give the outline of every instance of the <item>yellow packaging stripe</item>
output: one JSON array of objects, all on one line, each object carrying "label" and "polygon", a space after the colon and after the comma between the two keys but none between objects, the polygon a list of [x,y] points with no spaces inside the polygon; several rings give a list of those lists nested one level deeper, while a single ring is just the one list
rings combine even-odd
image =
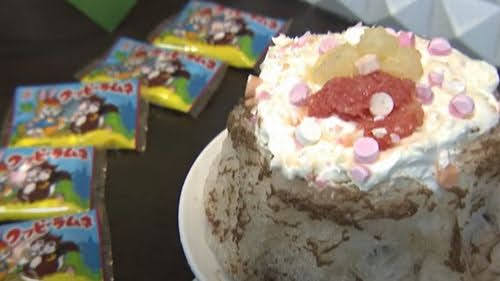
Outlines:
[{"label": "yellow packaging stripe", "polygon": [[84,211],[83,209],[74,204],[70,203],[60,199],[49,199],[41,201],[32,203],[7,203],[0,206],[0,221],[11,220],[27,220],[45,218],[55,216],[78,213]]},{"label": "yellow packaging stripe", "polygon": [[188,112],[191,108],[191,104],[189,104],[183,101],[182,98],[169,88],[159,86],[153,87],[141,86],[141,94],[144,99],[152,103],[160,106],[169,108],[177,110],[184,112]]},{"label": "yellow packaging stripe", "polygon": [[60,147],[89,146],[94,146],[100,148],[121,148],[136,149],[136,139],[129,139],[122,135],[111,131],[112,130],[101,130],[92,131],[81,135],[73,135],[75,134],[61,136],[41,137],[42,138],[23,137],[16,140],[10,145],[14,147],[26,147],[39,146]]},{"label": "yellow packaging stripe", "polygon": [[244,68],[254,68],[257,61],[249,58],[236,46],[226,45],[212,45],[205,43],[186,39],[170,35],[157,36],[153,41],[154,45],[164,48],[172,49],[180,51],[194,53],[210,57],[224,61],[235,67]]},{"label": "yellow packaging stripe", "polygon": [[[169,88],[159,86],[155,87],[149,87],[142,84],[140,90],[141,97],[147,101],[160,106],[178,110],[182,112],[189,112],[191,108],[191,104],[189,104],[183,101],[182,98]],[[109,76],[105,74],[100,74],[95,76],[89,77],[88,75],[83,77],[81,80],[85,83],[100,82],[110,82],[115,80]]]}]

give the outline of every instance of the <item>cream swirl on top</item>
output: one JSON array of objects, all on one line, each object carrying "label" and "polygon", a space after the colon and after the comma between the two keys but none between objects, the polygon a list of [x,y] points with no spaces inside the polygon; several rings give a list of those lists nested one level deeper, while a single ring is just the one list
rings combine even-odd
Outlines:
[{"label": "cream swirl on top", "polygon": [[[290,179],[297,177],[307,179],[312,186],[321,187],[342,183],[353,179],[350,172],[356,165],[352,143],[363,135],[363,131],[353,122],[346,121],[336,116],[325,118],[316,118],[308,117],[303,109],[290,102],[290,93],[296,85],[306,83],[312,93],[317,92],[322,86],[309,81],[307,77],[308,71],[325,51],[325,41],[329,42],[327,48],[346,43],[356,46],[367,27],[354,26],[341,33],[332,33],[321,35],[306,34],[300,38],[289,38],[283,35],[272,39],[275,45],[269,49],[265,60],[262,64],[260,78],[264,81],[256,89],[257,93],[265,91],[269,94],[269,98],[260,100],[255,109],[255,113],[260,120],[256,129],[257,142],[272,153],[271,167],[282,171],[285,176]],[[431,86],[434,95],[431,103],[423,105],[424,115],[424,123],[411,135],[398,141],[397,145],[387,150],[382,151],[375,162],[363,165],[370,171],[370,176],[363,181],[353,180],[363,190],[368,190],[379,183],[399,177],[410,177],[433,189],[437,189],[439,185],[436,179],[436,163],[443,164],[444,158],[454,153],[457,143],[475,138],[498,124],[500,106],[493,94],[499,81],[496,69],[485,62],[471,59],[454,49],[447,56],[436,56],[429,53],[428,49],[429,41],[416,36],[415,47],[421,54],[421,63],[424,72],[418,83]],[[458,118],[449,113],[449,103],[459,93],[464,93],[473,99],[475,106],[474,114],[468,118]],[[429,76],[443,76],[441,85],[429,84]],[[315,136],[308,136],[312,131]]]}]

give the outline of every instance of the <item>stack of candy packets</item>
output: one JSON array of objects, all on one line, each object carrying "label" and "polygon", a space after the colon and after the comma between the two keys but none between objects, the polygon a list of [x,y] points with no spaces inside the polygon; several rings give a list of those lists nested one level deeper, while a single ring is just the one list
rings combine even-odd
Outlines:
[{"label": "stack of candy packets", "polygon": [[107,54],[85,68],[77,74],[77,78],[84,82],[103,82],[135,78],[139,79],[141,83],[141,94],[144,99],[156,105],[187,113],[196,116],[200,113],[223,78],[226,68],[225,64],[217,60],[193,54],[189,54],[173,50],[167,50],[124,37],[118,40]]}]

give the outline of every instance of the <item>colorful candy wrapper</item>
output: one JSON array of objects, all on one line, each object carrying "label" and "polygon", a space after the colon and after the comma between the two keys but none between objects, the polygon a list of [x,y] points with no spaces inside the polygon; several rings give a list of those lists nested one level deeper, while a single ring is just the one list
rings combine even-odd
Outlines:
[{"label": "colorful candy wrapper", "polygon": [[39,86],[26,86],[18,87],[15,92],[13,108],[7,122],[6,133],[8,145],[16,147],[27,147],[36,146],[59,147],[92,146],[108,149],[135,149],[141,151],[145,150],[145,136],[148,106],[140,97],[139,91],[140,87],[138,80],[124,80],[114,82],[85,84],[77,83],[59,84]]},{"label": "colorful candy wrapper", "polygon": [[5,148],[0,151],[0,221],[11,220],[24,220],[50,217],[87,211],[94,207],[97,200],[96,196],[104,186],[106,165],[105,153],[91,148]]},{"label": "colorful candy wrapper", "polygon": [[150,36],[150,40],[157,46],[191,52],[219,59],[233,66],[241,68],[254,68],[265,54],[273,36],[286,31],[290,22],[253,14],[205,1],[191,0],[174,20],[168,20],[161,24]]},{"label": "colorful candy wrapper", "polygon": [[93,63],[77,74],[77,78],[85,82],[104,82],[124,79],[137,78],[141,80],[141,94],[143,98],[154,104],[183,112],[187,112],[196,117],[206,104],[224,76],[226,65],[217,60],[172,50],[166,50],[128,38],[120,38],[105,56]]},{"label": "colorful candy wrapper", "polygon": [[88,212],[39,220],[8,224],[0,226],[0,280],[47,281],[112,281],[111,247],[105,214],[94,210]]}]

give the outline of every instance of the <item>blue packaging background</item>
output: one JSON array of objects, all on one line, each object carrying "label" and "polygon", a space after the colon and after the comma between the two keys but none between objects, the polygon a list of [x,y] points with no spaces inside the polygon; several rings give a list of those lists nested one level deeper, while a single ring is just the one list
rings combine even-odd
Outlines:
[{"label": "blue packaging background", "polygon": [[[279,31],[283,29],[285,22],[284,20],[271,18],[277,22],[277,28],[274,30],[258,22],[251,18],[251,14],[242,11],[241,16],[245,21],[248,28],[254,32],[252,49],[254,53],[258,55],[262,54],[270,43],[272,37],[276,35]],[[192,11],[199,10],[209,7],[215,7],[217,4],[207,1],[191,0],[183,9],[176,19],[167,26],[166,30],[173,30],[174,28],[178,28],[191,31],[190,27],[186,23]],[[264,18],[271,19],[269,16]]]},{"label": "blue packaging background", "polygon": [[[87,152],[88,158],[84,160],[80,158],[66,158],[62,157],[57,159],[51,156],[51,152],[55,149],[47,148],[42,148],[47,151],[46,160],[49,164],[57,166],[56,171],[67,171],[71,176],[71,178],[75,192],[79,195],[82,200],[89,201],[90,197],[92,178],[94,154],[94,150],[91,148],[84,148]],[[40,150],[40,148],[6,148],[2,150],[3,155],[0,155],[0,161],[5,163],[8,158],[13,155],[22,155],[23,157],[28,157],[34,155],[36,151]],[[79,147],[74,149],[80,149]]]},{"label": "blue packaging background", "polygon": [[[211,58],[211,60],[215,61],[216,65],[214,69],[210,69],[197,62],[187,58],[186,54],[176,51],[179,54],[178,58],[184,66],[187,71],[191,74],[189,88],[188,88],[190,97],[194,99],[200,95],[213,78],[222,65],[222,62]],[[120,52],[128,55],[134,48],[141,47],[149,53],[153,50],[159,50],[165,53],[175,52],[164,49],[126,37],[121,37],[115,44],[100,66],[103,67],[110,66],[114,66],[119,69],[122,63],[118,58],[117,53]]]},{"label": "blue packaging background", "polygon": [[[52,91],[58,94],[62,91],[68,89],[74,90],[76,91],[83,88],[85,84],[79,83],[64,83],[62,84],[55,84],[35,86],[21,86],[16,88],[14,98],[14,109],[12,123],[12,132],[16,131],[18,126],[27,123],[35,117],[35,112],[23,112],[21,109],[21,105],[25,103],[31,103],[35,107],[37,106],[41,91]],[[128,95],[120,93],[119,94],[109,91],[95,90],[93,93],[97,96],[104,98],[105,103],[117,106],[123,122],[126,128],[131,132],[135,132],[136,126],[138,103],[137,105],[138,95],[138,81],[134,80],[129,80],[126,82],[131,82],[134,86],[132,93]],[[70,118],[73,113],[77,108],[80,100],[74,99],[63,105],[63,116]],[[31,94],[29,98],[23,97],[23,94],[29,91]],[[94,84],[99,86],[99,83]]]},{"label": "blue packaging background", "polygon": [[[73,242],[79,246],[79,251],[82,256],[86,266],[95,272],[102,272],[101,267],[101,244],[99,234],[99,223],[96,212],[97,211],[93,210],[88,212],[72,215],[76,220],[86,215],[90,216],[92,220],[92,226],[88,229],[81,227],[70,227],[58,229],[49,225],[47,229],[52,235],[61,236],[63,241],[69,241]],[[6,241],[5,236],[11,228],[16,228],[27,229],[32,227],[36,221],[25,221],[27,222],[13,223],[0,226],[0,233],[2,240]],[[38,220],[41,222],[48,223],[53,219]],[[68,218],[70,216],[64,216],[64,218]]]}]

